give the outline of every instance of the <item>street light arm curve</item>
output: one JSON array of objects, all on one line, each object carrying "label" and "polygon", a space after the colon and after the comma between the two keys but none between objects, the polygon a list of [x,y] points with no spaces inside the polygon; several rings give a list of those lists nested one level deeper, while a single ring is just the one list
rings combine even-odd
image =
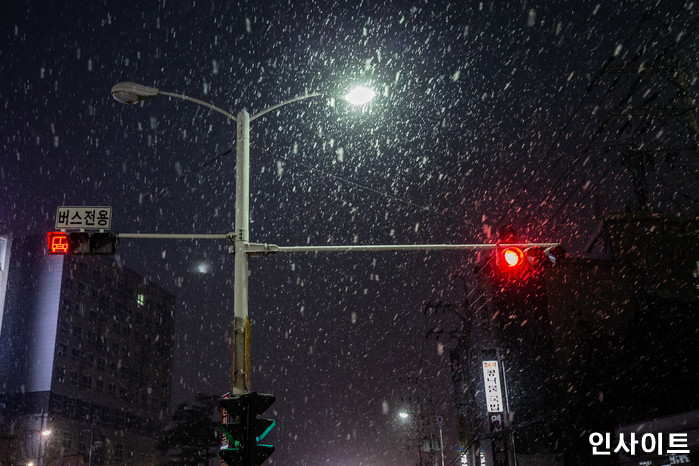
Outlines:
[{"label": "street light arm curve", "polygon": [[304,94],[293,98],[292,98],[271,106],[255,114],[250,117],[250,122],[260,117],[269,112],[286,105],[295,102],[309,98],[314,97],[321,96],[325,94],[318,92]]},{"label": "street light arm curve", "polygon": [[223,115],[232,120],[237,122],[237,118],[230,113],[214,105],[198,99],[194,98],[181,94],[172,93],[163,91],[160,91],[160,94],[181,99],[195,103],[206,107]]},{"label": "street light arm curve", "polygon": [[147,100],[155,98],[160,95],[164,95],[192,102],[204,106],[221,114],[232,120],[237,122],[237,118],[230,113],[216,106],[198,99],[190,97],[185,95],[162,91],[157,88],[145,86],[134,82],[120,82],[112,87],[111,92],[114,98],[121,103],[130,104],[135,104]]}]

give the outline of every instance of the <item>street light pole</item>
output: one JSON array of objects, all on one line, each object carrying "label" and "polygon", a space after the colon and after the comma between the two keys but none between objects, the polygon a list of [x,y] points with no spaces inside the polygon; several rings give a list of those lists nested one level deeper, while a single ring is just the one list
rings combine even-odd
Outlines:
[{"label": "street light pole", "polygon": [[234,319],[232,324],[231,359],[232,364],[230,385],[232,395],[241,395],[247,393],[250,387],[250,327],[248,315],[248,255],[247,251],[249,244],[249,178],[250,156],[249,152],[250,130],[250,116],[246,109],[241,109],[237,116],[236,167],[236,195],[234,245]]},{"label": "street light pole", "polygon": [[[320,93],[306,93],[271,106],[251,116],[245,108],[241,109],[236,116],[209,103],[185,95],[162,91],[158,89],[131,82],[122,82],[113,86],[111,92],[114,98],[121,103],[132,104],[164,95],[196,103],[219,113],[236,122],[237,127],[236,142],[236,177],[235,230],[232,236],[234,255],[234,318],[232,324],[230,393],[234,395],[242,395],[250,391],[250,324],[248,316],[248,276],[249,228],[250,217],[249,208],[250,129],[250,122],[267,113],[288,104],[309,98],[324,95]],[[363,105],[372,99],[376,93],[370,89],[361,86],[355,88],[346,96],[346,100],[354,105]],[[131,235],[136,238],[141,235]]]}]

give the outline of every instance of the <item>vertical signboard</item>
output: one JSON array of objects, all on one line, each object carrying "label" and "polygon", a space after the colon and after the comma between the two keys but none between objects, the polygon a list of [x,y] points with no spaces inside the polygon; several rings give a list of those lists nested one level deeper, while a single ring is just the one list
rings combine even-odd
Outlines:
[{"label": "vertical signboard", "polygon": [[486,405],[488,413],[499,412],[503,412],[503,406],[498,362],[495,360],[487,360],[483,362],[483,370],[485,387]]},{"label": "vertical signboard", "polygon": [[497,360],[483,360],[483,367],[484,381],[487,413],[492,439],[493,464],[499,466],[507,464],[507,456],[505,442],[501,432],[504,426],[504,411],[502,391],[501,386],[499,365]]},{"label": "vertical signboard", "polygon": [[[221,408],[222,424],[229,424],[230,420],[229,414],[225,408]],[[220,438],[220,449],[228,448],[229,442],[227,436],[222,434]],[[227,466],[227,463],[222,459],[220,459],[220,466]],[[226,399],[230,397],[230,391],[222,396],[223,399]]]}]

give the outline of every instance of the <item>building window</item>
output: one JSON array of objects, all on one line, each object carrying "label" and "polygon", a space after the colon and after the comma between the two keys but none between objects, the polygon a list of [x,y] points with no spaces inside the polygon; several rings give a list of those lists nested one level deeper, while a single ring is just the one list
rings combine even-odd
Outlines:
[{"label": "building window", "polygon": [[92,388],[92,377],[87,375],[83,375],[82,377],[81,384],[81,388]]},{"label": "building window", "polygon": [[64,312],[70,312],[72,308],[72,302],[68,299],[64,299],[62,308]]},{"label": "building window", "polygon": [[125,416],[123,412],[121,411],[115,411],[114,426],[116,429],[120,429],[125,427]]},{"label": "building window", "polygon": [[69,398],[65,400],[64,405],[64,412],[69,416],[74,416],[76,413],[76,400],[71,398]]},{"label": "building window", "polygon": [[116,396],[117,390],[117,388],[115,384],[110,383],[109,386],[109,394],[112,396]]},{"label": "building window", "polygon": [[96,391],[101,392],[103,391],[104,387],[104,381],[98,379],[96,382],[95,389]]},{"label": "building window", "polygon": [[62,413],[61,412],[63,408],[63,399],[61,396],[57,395],[53,392],[50,396],[49,412],[53,414],[60,413]]},{"label": "building window", "polygon": [[58,365],[55,369],[56,382],[61,384],[64,383],[65,375],[65,368],[63,367],[58,367]]},{"label": "building window", "polygon": [[68,432],[64,432],[62,438],[62,444],[63,448],[67,450],[71,450],[72,448],[72,443],[73,439],[72,437],[72,433]]},{"label": "building window", "polygon": [[138,306],[144,306],[145,302],[145,296],[146,295],[138,293],[140,294],[137,294],[137,302]]},{"label": "building window", "polygon": [[57,351],[56,353],[58,357],[65,357],[67,354],[67,345],[65,344],[60,343],[58,344],[57,345]]},{"label": "building window", "polygon": [[79,383],[79,379],[78,372],[72,371],[69,375],[69,380],[71,384],[77,386]]},{"label": "building window", "polygon": [[117,443],[114,451],[116,461],[117,460],[122,460],[123,458],[123,444],[119,443]]},{"label": "building window", "polygon": [[72,353],[72,358],[74,361],[78,361],[80,358],[81,354],[81,350],[78,348],[72,348],[71,355]]},{"label": "building window", "polygon": [[72,337],[77,340],[82,340],[82,328],[77,326],[74,326],[72,330]]},{"label": "building window", "polygon": [[80,433],[79,436],[78,444],[77,449],[79,453],[83,453],[87,452],[87,447],[88,439],[86,434],[84,433]]}]

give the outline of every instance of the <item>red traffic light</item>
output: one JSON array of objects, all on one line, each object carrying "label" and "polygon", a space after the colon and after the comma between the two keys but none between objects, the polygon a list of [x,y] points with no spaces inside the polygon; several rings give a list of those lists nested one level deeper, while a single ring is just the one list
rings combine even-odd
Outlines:
[{"label": "red traffic light", "polygon": [[62,232],[47,232],[48,253],[55,255],[114,255],[117,239],[117,235],[113,233]]},{"label": "red traffic light", "polygon": [[64,255],[69,253],[69,243],[68,234],[64,232],[48,232],[47,235],[48,248],[49,254],[62,254]]},{"label": "red traffic light", "polygon": [[524,259],[524,254],[522,250],[516,247],[508,247],[499,252],[498,261],[501,267],[507,268],[511,269],[521,265]]}]

